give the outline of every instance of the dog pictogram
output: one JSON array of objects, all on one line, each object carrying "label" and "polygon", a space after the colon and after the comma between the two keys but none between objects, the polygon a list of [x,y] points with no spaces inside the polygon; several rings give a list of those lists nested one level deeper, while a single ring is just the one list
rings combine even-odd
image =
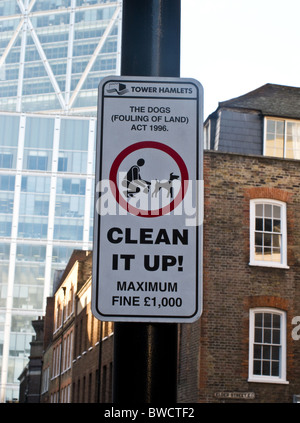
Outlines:
[{"label": "dog pictogram", "polygon": [[157,197],[161,189],[165,189],[167,192],[167,198],[173,198],[173,181],[179,179],[179,175],[175,175],[171,172],[168,179],[158,180],[156,179],[151,182],[144,180],[141,176],[140,168],[145,165],[145,160],[141,157],[127,172],[125,177],[122,182],[122,186],[128,188],[124,193],[125,197],[129,198],[132,197],[138,193],[148,194],[150,190],[152,197]]},{"label": "dog pictogram", "polygon": [[159,190],[163,188],[167,190],[167,197],[169,197],[173,198],[173,181],[179,179],[179,177],[178,175],[174,175],[173,172],[171,172],[169,178],[169,180],[166,180],[156,181],[154,190],[152,193],[152,198],[153,196],[157,197]]}]

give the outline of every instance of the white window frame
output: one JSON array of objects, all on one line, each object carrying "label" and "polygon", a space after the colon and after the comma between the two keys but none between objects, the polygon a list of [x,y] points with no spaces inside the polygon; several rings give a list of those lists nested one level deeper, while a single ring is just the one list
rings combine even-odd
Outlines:
[{"label": "white window frame", "polygon": [[[286,361],[287,357],[286,352],[286,345],[287,341],[286,336],[286,312],[278,309],[266,307],[264,308],[256,308],[250,309],[249,322],[249,367],[248,382],[270,383],[285,384],[289,383],[286,379]],[[255,315],[258,313],[268,313],[280,315],[281,319],[280,338],[280,357],[279,372],[279,376],[273,376],[259,375],[253,374],[254,345],[254,337]]]},{"label": "white window frame", "polygon": [[[287,123],[298,123],[299,125],[299,120],[291,119],[285,119],[273,117],[264,117],[264,130],[263,151],[263,155],[267,157],[267,145],[266,147],[267,141],[267,123],[268,121],[272,121],[283,122],[284,127],[283,136],[283,148],[282,155],[278,156],[274,155],[268,156],[271,157],[287,158],[286,156],[287,150],[286,152],[287,138]],[[297,159],[292,159],[295,160],[299,160]]]},{"label": "white window frame", "polygon": [[[287,224],[286,203],[276,200],[264,198],[259,198],[250,200],[250,260],[249,265],[254,266],[272,267],[289,269],[289,266],[287,264]],[[255,259],[255,221],[256,217],[255,210],[257,204],[269,204],[279,206],[281,210],[281,262],[271,261],[263,261]]]}]

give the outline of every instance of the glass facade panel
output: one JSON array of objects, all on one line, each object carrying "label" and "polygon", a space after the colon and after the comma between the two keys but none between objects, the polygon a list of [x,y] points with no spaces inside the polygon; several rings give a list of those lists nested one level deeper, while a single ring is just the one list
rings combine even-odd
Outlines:
[{"label": "glass facade panel", "polygon": [[47,216],[49,212],[49,196],[40,194],[33,194],[29,193],[27,194],[21,194],[20,216],[21,215],[23,214],[28,215]]},{"label": "glass facade panel", "polygon": [[0,136],[0,144],[2,148],[2,146],[17,147],[18,143],[19,125],[19,116],[12,116],[4,114],[0,115],[0,129],[1,127]]},{"label": "glass facade panel", "polygon": [[[7,169],[16,169],[17,151],[18,140],[19,122],[19,117],[3,115],[0,115],[0,129],[1,127],[0,136],[0,168]],[[3,189],[3,181],[1,181],[0,189]]]},{"label": "glass facade panel", "polygon": [[52,261],[54,263],[59,263],[66,264],[68,261],[74,249],[72,247],[62,246],[53,246]]},{"label": "glass facade panel", "polygon": [[[0,313],[0,356],[2,355],[3,347],[2,349],[3,343],[3,334],[5,322],[5,315],[2,310]],[[1,340],[1,338],[2,339],[2,343]],[[2,338],[1,337],[2,335]]]},{"label": "glass facade panel", "polygon": [[16,262],[15,270],[16,276],[16,280],[19,285],[35,286],[39,286],[43,287],[44,282],[45,265],[38,263],[30,263]]},{"label": "glass facade panel", "polygon": [[86,184],[86,180],[85,179],[75,178],[57,178],[57,194],[68,194],[85,195]]},{"label": "glass facade panel", "polygon": [[[83,174],[86,173],[87,167],[88,132],[90,122],[86,121],[75,122],[67,119],[62,122],[60,136],[60,143],[58,163],[58,172],[64,172],[79,173]],[[75,151],[74,145],[79,151]]]},{"label": "glass facade panel", "polygon": [[10,192],[11,193],[5,192],[0,192],[0,213],[8,214],[12,214],[13,212],[14,194]]},{"label": "glass facade panel", "polygon": [[8,278],[8,271],[9,267],[8,263],[1,262],[0,271],[0,307],[6,307],[7,292]]},{"label": "glass facade panel", "polygon": [[[91,172],[88,156],[95,160],[95,151],[88,151],[90,118],[97,115],[97,88],[102,77],[117,73],[120,39],[119,25],[120,21],[121,1],[109,0],[40,0],[19,3],[15,0],[1,0],[0,5],[0,16],[7,18],[2,20],[0,30],[0,59],[5,53],[4,64],[0,70],[0,109],[6,112],[0,114],[0,304],[3,310],[0,321],[0,356],[5,351],[9,351],[4,360],[9,366],[2,375],[2,356],[0,362],[0,382],[6,390],[5,397],[1,396],[0,402],[18,397],[18,377],[27,361],[31,336],[34,332],[30,322],[43,313],[44,292],[51,292],[53,269],[64,269],[74,248],[92,248],[92,211],[85,205],[87,171]],[[8,291],[13,293],[11,326],[4,326]],[[90,235],[82,231],[90,225]],[[26,17],[21,3],[27,7]],[[45,269],[51,269],[51,275],[45,273]],[[39,112],[35,116],[28,112]],[[110,24],[110,32],[105,31]],[[14,270],[8,273],[9,266]],[[92,67],[87,71],[88,63]],[[88,196],[89,207],[91,202]]]},{"label": "glass facade panel", "polygon": [[[37,316],[27,316],[23,314],[17,314],[13,313],[11,320],[11,330],[9,338],[9,356],[7,372],[8,371],[7,383],[16,384],[21,373],[27,363],[30,350],[30,343],[34,334],[34,331],[31,324],[32,320],[35,320]],[[13,399],[9,396],[14,394],[14,398],[18,398],[18,390],[12,386],[6,394],[7,399]],[[0,339],[1,337],[1,331],[0,333]]]},{"label": "glass facade panel", "polygon": [[19,13],[20,11],[19,7],[17,3],[17,0],[3,0],[1,1],[0,10],[0,16],[11,15],[16,14],[14,13]]},{"label": "glass facade panel", "polygon": [[87,153],[85,152],[80,152],[60,151],[59,153],[58,166],[58,171],[61,172],[79,173],[82,174],[86,173],[87,165]]},{"label": "glass facade panel", "polygon": [[44,245],[39,245],[21,244],[17,244],[17,248],[16,253],[17,255],[16,260],[19,261],[25,261],[44,262],[46,255],[46,246]]},{"label": "glass facade panel", "polygon": [[57,9],[63,7],[70,7],[70,1],[72,0],[36,0],[35,4],[33,8],[33,11],[43,11]]},{"label": "glass facade panel", "polygon": [[14,191],[15,187],[15,176],[13,175],[7,175],[4,174],[0,175],[0,191]]},{"label": "glass facade panel", "polygon": [[0,319],[2,328],[0,332],[0,358],[3,354],[4,337],[4,331],[3,333],[4,327],[5,318],[4,314],[0,314]]},{"label": "glass facade panel", "polygon": [[[114,14],[116,10],[120,11],[120,2],[99,0],[79,1],[75,9],[72,0],[37,0],[33,2],[28,2],[29,15],[27,15],[28,23],[28,29],[17,32],[18,25],[26,22],[21,21],[23,11],[19,7],[15,0],[11,0],[9,7],[5,1],[5,6],[0,5],[1,16],[15,17],[3,21],[0,31],[3,35],[0,44],[0,55],[3,54],[11,39],[15,36],[15,42],[9,47],[5,63],[0,72],[0,103],[6,110],[33,111],[47,110],[49,111],[62,110],[67,112],[74,107],[94,107],[93,113],[96,114],[96,104],[94,100],[100,79],[108,73],[113,74],[117,73],[117,67],[119,27],[119,21]],[[83,73],[85,76],[84,89],[91,102],[82,100],[69,102],[76,86]],[[109,54],[109,57],[101,58],[88,74],[84,73],[88,63],[98,58],[94,54],[100,42],[104,44],[97,55]],[[113,27],[108,35],[105,31],[107,25],[114,22]],[[75,97],[82,97],[80,93],[75,93]],[[67,56],[72,66],[68,67]],[[19,67],[20,62],[24,62],[24,67]],[[21,98],[18,97],[21,92]]]},{"label": "glass facade panel", "polygon": [[51,171],[54,127],[54,119],[44,119],[28,118],[26,121],[26,127],[24,145],[24,152],[23,165],[24,169],[33,170]]},{"label": "glass facade panel", "polygon": [[22,176],[21,191],[24,192],[49,193],[50,193],[50,177],[38,176]]},{"label": "glass facade panel", "polygon": [[24,216],[20,216],[19,220],[18,229],[18,237],[23,238],[29,238],[46,239],[47,235],[48,225],[48,221],[47,217],[40,217]]},{"label": "glass facade panel", "polygon": [[57,195],[56,200],[55,215],[59,217],[84,217],[85,199],[84,197],[81,198],[77,196],[61,196]]},{"label": "glass facade panel", "polygon": [[78,95],[74,103],[74,107],[77,108],[83,108],[91,106],[96,107],[97,105],[97,94],[95,90],[87,91],[89,90],[81,90],[81,91]]},{"label": "glass facade panel", "polygon": [[43,297],[44,289],[42,285],[42,287],[19,285],[15,285],[13,295],[13,307],[18,308],[30,310],[31,309],[42,309],[43,305]]},{"label": "glass facade panel", "polygon": [[13,313],[11,321],[11,330],[12,332],[25,333],[33,335],[34,333],[31,322],[37,318],[37,315],[33,317],[32,315],[28,316],[24,316],[23,312],[22,314]]},{"label": "glass facade panel", "polygon": [[54,119],[44,118],[40,118],[28,117],[26,120],[26,126],[24,146],[25,148],[28,147],[36,149],[52,149],[53,145],[54,123]]},{"label": "glass facade panel", "polygon": [[0,213],[0,237],[10,237],[11,235],[12,219],[12,215],[1,215]]},{"label": "glass facade panel", "polygon": [[8,243],[0,243],[0,258],[2,261],[9,260],[10,248],[10,244]]},{"label": "glass facade panel", "polygon": [[82,241],[83,239],[83,219],[71,219],[55,218],[54,225],[54,236],[53,234],[54,239],[59,240],[71,240]]},{"label": "glass facade panel", "polygon": [[64,119],[61,123],[60,138],[60,142],[59,146],[60,150],[74,150],[74,146],[76,146],[76,150],[84,151],[88,151],[88,136],[89,122],[88,120],[84,121],[82,120],[80,121]]},{"label": "glass facade panel", "polygon": [[37,150],[25,149],[24,152],[24,160],[23,165],[24,169],[33,170],[50,171],[51,169],[51,165],[52,151],[45,151]]}]

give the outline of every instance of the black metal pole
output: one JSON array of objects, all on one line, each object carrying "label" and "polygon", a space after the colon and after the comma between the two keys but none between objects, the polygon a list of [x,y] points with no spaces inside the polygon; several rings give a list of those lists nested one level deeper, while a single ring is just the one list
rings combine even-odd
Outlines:
[{"label": "black metal pole", "polygon": [[[177,380],[177,337],[178,329],[177,324],[159,323],[115,323],[114,330],[114,362],[113,403],[131,403],[176,402]],[[121,76],[153,76],[176,77],[180,76],[180,0],[123,0],[122,35],[121,66]]]},{"label": "black metal pole", "polygon": [[[114,366],[113,389],[113,402],[123,404],[132,402],[139,403],[172,403],[176,402],[177,382],[177,344],[178,328],[177,324],[163,323],[119,323],[114,325]],[[180,22],[181,0],[123,0],[121,70],[121,76],[149,76],[178,77],[180,73]]]},{"label": "black metal pole", "polygon": [[138,403],[172,403],[176,402],[177,381],[177,325],[160,323],[155,324],[135,323],[115,323],[114,336],[114,369],[113,402],[121,404]]},{"label": "black metal pole", "polygon": [[153,76],[176,77],[180,76],[180,20],[181,0],[123,0],[122,33],[121,62],[121,75],[137,76]]}]

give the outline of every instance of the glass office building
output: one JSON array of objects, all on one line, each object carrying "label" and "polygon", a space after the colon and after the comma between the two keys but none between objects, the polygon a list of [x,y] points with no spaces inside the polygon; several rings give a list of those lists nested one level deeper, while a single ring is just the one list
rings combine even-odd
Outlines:
[{"label": "glass office building", "polygon": [[97,87],[103,76],[119,73],[121,1],[101,0],[1,0],[0,5],[0,389],[0,402],[10,401],[19,396],[18,377],[26,364],[33,332],[31,321],[44,314],[46,299],[52,292],[54,270],[64,268],[74,249],[92,249],[93,204],[96,126]]}]

